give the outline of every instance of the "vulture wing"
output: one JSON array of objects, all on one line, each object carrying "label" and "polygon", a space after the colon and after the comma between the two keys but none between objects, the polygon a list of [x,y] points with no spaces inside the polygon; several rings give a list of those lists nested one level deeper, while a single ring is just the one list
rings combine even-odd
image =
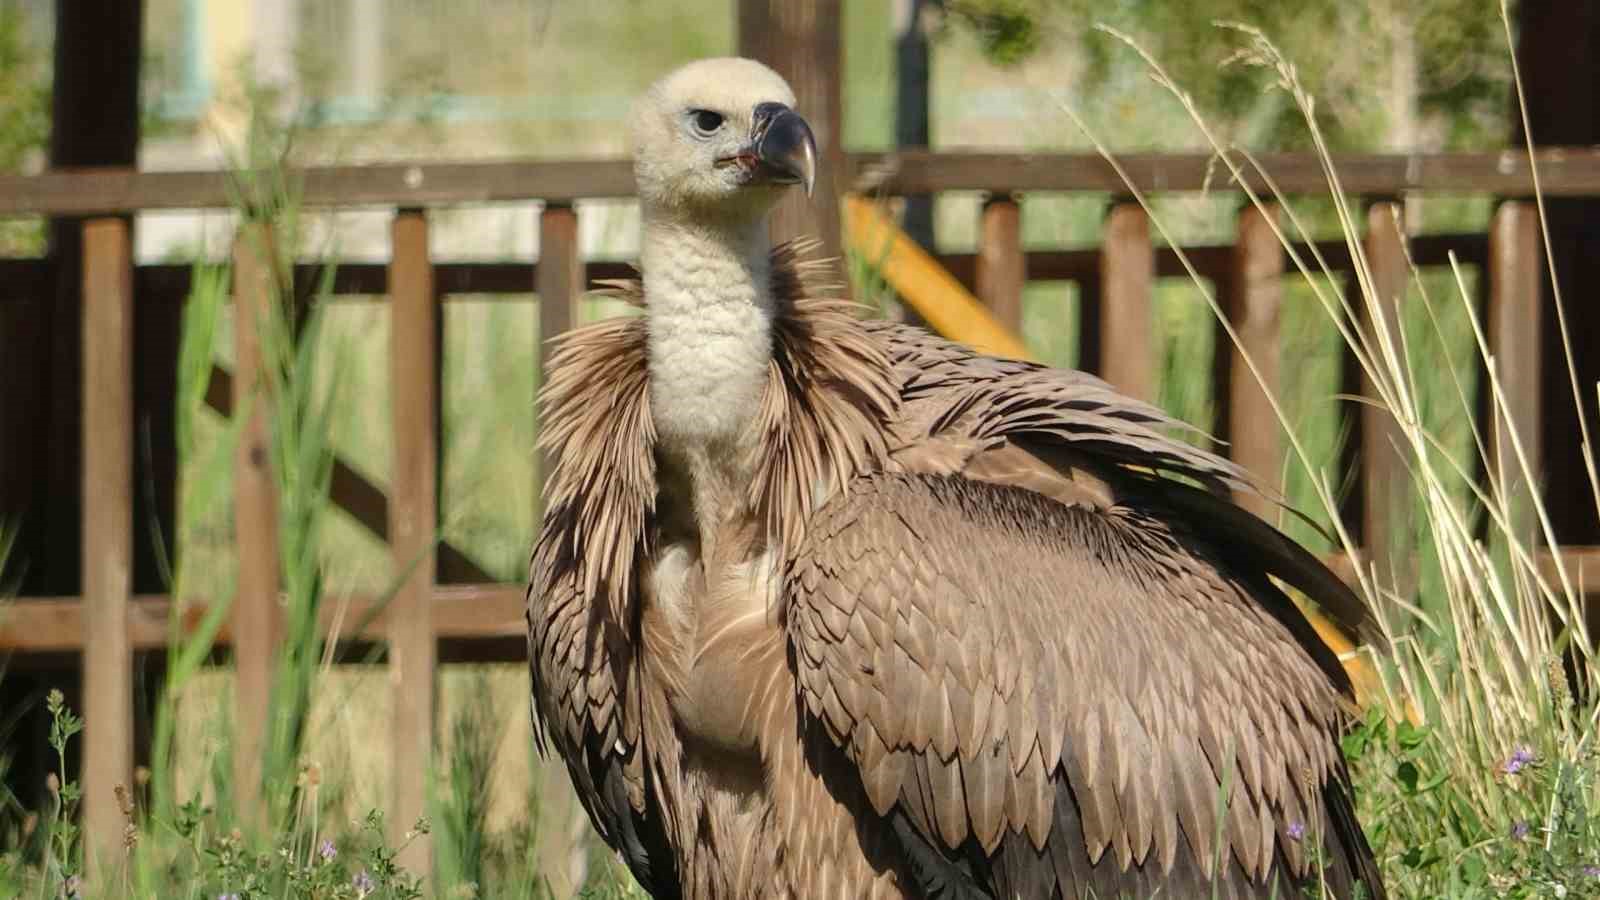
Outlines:
[{"label": "vulture wing", "polygon": [[[579,796],[602,838],[624,856],[636,878],[657,897],[679,897],[679,876],[668,840],[666,811],[645,761],[670,757],[670,746],[651,754],[644,745],[650,735],[671,732],[646,718],[665,715],[661,698],[651,696],[636,650],[642,572],[651,548],[656,487],[651,448],[652,427],[644,392],[643,321],[620,317],[575,330],[560,338],[541,397],[545,427],[540,443],[554,463],[546,480],[544,518],[530,565],[527,616],[535,740],[543,751],[548,738],[563,758]],[[638,290],[624,286],[622,295],[637,302]]]},{"label": "vulture wing", "polygon": [[[1152,474],[1172,470],[1209,484],[1238,481],[1228,463],[1163,435],[1164,416],[1085,376],[972,356],[942,340],[890,332],[905,379],[909,438],[893,471],[860,477],[812,518],[786,579],[786,622],[802,709],[858,774],[868,799],[929,896],[1230,896],[1288,896],[1294,883],[1325,877],[1337,896],[1347,896],[1358,878],[1378,897],[1382,888],[1352,813],[1335,731],[1342,670],[1268,575],[1324,587],[1316,562],[1266,525],[1223,500]],[[1311,872],[1311,841],[1322,843],[1323,873]]]}]

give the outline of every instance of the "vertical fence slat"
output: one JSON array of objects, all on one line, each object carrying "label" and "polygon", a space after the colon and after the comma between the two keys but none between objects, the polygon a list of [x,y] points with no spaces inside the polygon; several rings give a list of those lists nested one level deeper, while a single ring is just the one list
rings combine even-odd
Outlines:
[{"label": "vertical fence slat", "polygon": [[264,747],[272,686],[274,657],[284,631],[284,614],[278,599],[279,565],[277,491],[271,468],[270,392],[263,378],[262,327],[271,327],[276,298],[273,234],[269,224],[254,223],[243,226],[236,237],[233,257],[236,363],[233,385],[233,414],[249,416],[239,434],[235,462],[235,539],[238,581],[231,624],[236,675],[235,787],[241,817],[252,821],[258,813]]},{"label": "vertical fence slat", "polygon": [[[541,373],[548,373],[550,340],[579,324],[579,302],[586,287],[579,242],[579,220],[575,209],[569,205],[547,204],[539,215],[540,255],[536,273],[536,290],[539,300],[539,357]],[[549,807],[542,812],[542,820],[550,829],[550,840],[541,842],[540,853],[541,871],[551,873],[552,884],[574,891],[582,883],[587,859],[581,835],[588,829],[587,815],[567,786],[568,780],[562,767],[545,762],[538,777]],[[535,522],[543,509],[542,486],[548,463],[541,450],[538,462],[540,489],[536,496]]]},{"label": "vertical fence slat", "polygon": [[[429,255],[427,218],[421,210],[403,210],[393,222],[393,256],[389,268],[391,323],[390,353],[394,458],[389,507],[389,532],[395,572],[406,574],[391,602],[389,671],[393,702],[393,771],[391,827],[398,837],[426,813],[426,789],[433,751],[437,648],[431,617],[431,601],[436,573],[439,346],[440,312]],[[402,862],[415,874],[431,871],[431,844],[421,835],[404,849]]]},{"label": "vertical fence slat", "polygon": [[[1514,533],[1525,540],[1534,538],[1532,500],[1541,473],[1543,421],[1540,404],[1542,359],[1540,299],[1542,264],[1537,206],[1524,200],[1500,203],[1490,223],[1486,321],[1487,337],[1510,421],[1489,403],[1481,406],[1489,412],[1490,464],[1511,501]],[[1532,468],[1535,480],[1531,485],[1525,481],[1509,436],[1514,433]],[[1489,386],[1486,381],[1479,389],[1487,396]]]},{"label": "vertical fence slat", "polygon": [[128,221],[117,217],[90,220],[83,225],[83,477],[82,587],[86,612],[84,638],[84,714],[87,726],[82,765],[83,807],[90,862],[109,864],[119,847],[124,823],[113,789],[119,784],[131,786],[133,738],[132,692],[133,676],[129,620],[132,571],[133,487],[133,323],[132,256]]},{"label": "vertical fence slat", "polygon": [[976,293],[1003,325],[1020,337],[1022,322],[1022,294],[1026,279],[1026,263],[1021,240],[1020,205],[1012,194],[997,194],[987,199],[982,208],[975,276]]},{"label": "vertical fence slat", "polygon": [[[1391,582],[1402,596],[1409,593],[1412,577],[1407,540],[1410,505],[1409,476],[1399,448],[1404,446],[1398,422],[1381,402],[1363,403],[1360,412],[1360,437],[1362,501],[1362,542],[1382,584]],[[1385,201],[1372,204],[1367,213],[1367,232],[1364,249],[1371,273],[1377,308],[1397,353],[1401,352],[1399,331],[1400,308],[1410,278],[1401,226],[1402,206],[1397,202]],[[1380,352],[1376,325],[1366,302],[1355,302],[1376,355]],[[1361,373],[1361,396],[1374,400],[1379,396],[1368,373]]]},{"label": "vertical fence slat", "polygon": [[769,220],[774,240],[811,236],[821,241],[820,256],[842,257],[840,196],[846,159],[843,142],[842,45],[841,0],[810,0],[800,3],[789,0],[737,0],[737,54],[762,61],[783,76],[794,90],[797,111],[807,119],[814,133],[819,155],[813,197],[807,198],[800,190],[791,190],[779,201]]},{"label": "vertical fence slat", "polygon": [[[548,360],[549,341],[575,326],[578,321],[578,301],[585,287],[583,266],[578,239],[578,220],[576,210],[569,205],[547,204],[541,212],[539,221],[540,255],[536,271],[536,289],[539,299],[539,358],[542,373]],[[541,453],[539,460],[539,478],[542,485],[546,470],[546,461]],[[542,489],[540,507],[542,511]]]},{"label": "vertical fence slat", "polygon": [[[1278,390],[1280,383],[1279,335],[1284,251],[1271,225],[1278,214],[1274,205],[1264,211],[1251,203],[1239,211],[1237,240],[1233,252],[1233,270],[1222,299],[1229,320],[1269,390]],[[1267,485],[1277,484],[1282,474],[1283,454],[1280,428],[1265,390],[1245,362],[1243,352],[1225,335],[1219,335],[1217,354],[1224,358],[1224,384],[1218,386],[1222,436],[1229,442],[1229,455]],[[1234,496],[1239,504],[1265,518],[1273,518],[1275,506],[1255,492],[1241,491]]]},{"label": "vertical fence slat", "polygon": [[1148,214],[1134,201],[1115,203],[1108,212],[1100,258],[1099,360],[1101,377],[1127,394],[1148,401],[1155,400],[1155,369],[1153,303],[1154,256]]}]

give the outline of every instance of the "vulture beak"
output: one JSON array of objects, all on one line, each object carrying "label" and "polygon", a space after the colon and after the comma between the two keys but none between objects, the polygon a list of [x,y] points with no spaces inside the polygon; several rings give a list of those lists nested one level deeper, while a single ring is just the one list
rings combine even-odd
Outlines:
[{"label": "vulture beak", "polygon": [[814,137],[808,124],[800,115],[781,103],[763,102],[755,108],[752,124],[750,147],[768,179],[781,184],[802,184],[808,197],[812,194],[816,171],[817,150]]}]

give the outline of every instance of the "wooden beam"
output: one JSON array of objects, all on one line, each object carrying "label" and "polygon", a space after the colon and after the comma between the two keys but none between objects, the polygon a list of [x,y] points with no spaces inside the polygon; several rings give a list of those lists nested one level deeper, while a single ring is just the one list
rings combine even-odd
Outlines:
[{"label": "wooden beam", "polygon": [[[498,295],[509,295],[512,302],[525,301],[535,291],[536,267],[524,261],[435,263],[433,267],[437,291],[447,303],[459,294],[500,299]],[[328,293],[336,297],[382,302],[388,293],[388,268],[385,263],[335,263]],[[163,297],[184,298],[188,292],[194,266],[186,264],[156,264],[140,266],[135,271],[135,284],[142,296],[152,293],[151,302],[162,302]],[[618,260],[592,260],[585,263],[584,276],[590,286],[600,281],[638,277],[637,268],[629,262]],[[0,260],[0,283],[13,284],[4,280],[14,274],[26,285],[43,276],[38,270],[47,264],[41,260]],[[328,264],[302,261],[294,266],[296,285],[318,284]],[[0,295],[0,305],[9,298]]]},{"label": "wooden beam", "polygon": [[90,220],[83,225],[83,372],[84,520],[82,539],[82,580],[86,617],[83,622],[85,731],[82,776],[85,837],[92,867],[110,869],[120,855],[125,820],[113,789],[132,786],[133,721],[132,692],[134,682],[129,627],[129,601],[132,591],[134,426],[133,421],[133,343],[132,248],[129,223],[120,217]]},{"label": "wooden beam", "polygon": [[[328,499],[379,540],[387,542],[390,534],[389,523],[388,498],[380,487],[336,455],[332,463]],[[471,558],[450,543],[440,540],[435,548],[440,572],[456,573],[452,583],[474,584],[492,581],[489,575]],[[207,405],[224,418],[231,417],[233,408],[233,376],[219,366],[213,366],[205,395]]]},{"label": "wooden beam", "polygon": [[[1360,480],[1362,503],[1361,541],[1372,553],[1379,579],[1407,598],[1414,585],[1414,570],[1409,564],[1410,515],[1413,495],[1403,452],[1405,441],[1397,419],[1380,399],[1372,378],[1362,370],[1360,395],[1372,402],[1362,403],[1359,413]],[[1353,298],[1374,356],[1380,356],[1379,319],[1393,344],[1396,354],[1404,356],[1400,333],[1400,312],[1411,274],[1406,261],[1401,204],[1385,200],[1369,206],[1364,250],[1371,273],[1373,296],[1367,299]],[[1380,358],[1373,362],[1382,370],[1386,368]]]},{"label": "wooden beam", "polygon": [[1020,203],[1014,195],[997,193],[986,200],[981,211],[975,278],[978,295],[1003,326],[1020,335],[1022,331],[1022,293],[1028,277],[1027,264],[1021,241]]},{"label": "wooden beam", "polygon": [[[1268,398],[1268,391],[1280,390],[1279,331],[1285,253],[1271,226],[1279,211],[1273,205],[1264,210],[1248,204],[1239,213],[1231,276],[1221,282],[1228,286],[1221,299],[1228,318],[1240,341],[1237,345],[1218,329],[1216,354],[1222,362],[1222,383],[1217,386],[1220,435],[1228,444],[1228,454],[1264,484],[1276,486],[1281,481],[1284,462],[1281,429]],[[1234,501],[1269,521],[1277,521],[1277,506],[1256,492],[1236,491]],[[1261,380],[1251,372],[1245,360],[1246,352],[1254,363]]]},{"label": "wooden beam", "polygon": [[[526,586],[521,584],[438,585],[429,600],[431,625],[440,641],[484,642],[525,636],[524,606]],[[0,651],[26,654],[77,652],[82,648],[89,614],[81,596],[50,596],[10,600],[0,610]],[[319,611],[319,624],[327,638],[340,642],[382,640],[390,634],[392,619],[392,596],[353,595],[329,598]],[[205,598],[190,598],[183,606],[178,623],[169,621],[173,612],[169,597],[162,595],[135,595],[129,607],[129,632],[132,649],[139,651],[164,649],[174,626],[181,635],[190,635],[198,628],[212,601]],[[230,620],[217,632],[217,647],[233,646],[236,624]]]},{"label": "wooden beam", "polygon": [[[1061,250],[1031,250],[1024,253],[1028,281],[1064,281],[1085,282],[1099,279],[1100,248]],[[1487,237],[1482,234],[1429,234],[1411,238],[1412,259],[1418,267],[1448,266],[1452,253],[1464,266],[1483,265],[1487,257]],[[1221,245],[1192,245],[1182,248],[1184,254],[1202,277],[1224,282],[1234,271],[1236,244]],[[976,290],[977,253],[940,253],[934,258],[958,280]],[[1155,277],[1188,279],[1188,273],[1175,248],[1162,246],[1154,250]],[[1347,245],[1341,239],[1315,242],[1315,247],[1334,272],[1350,272],[1351,263]],[[1303,259],[1310,260],[1312,244],[1292,241],[1291,246]],[[1288,260],[1285,253],[1282,258],[1287,272]]]},{"label": "wooden beam", "polygon": [[[534,293],[538,267],[524,262],[434,263],[436,289],[446,304],[462,294],[521,303]],[[1419,267],[1448,266],[1452,254],[1465,266],[1485,265],[1489,238],[1483,233],[1434,233],[1410,237],[1412,259]],[[1099,248],[1023,251],[1029,281],[1087,280],[1098,276]],[[135,288],[143,304],[176,304],[173,299],[187,296],[193,267],[186,264],[150,264],[135,267]],[[381,302],[388,292],[388,266],[377,263],[340,263],[336,268],[329,292],[336,297]],[[44,259],[0,260],[1,310],[11,301],[38,295],[53,276],[54,264]],[[1203,277],[1222,279],[1232,269],[1235,244],[1200,244],[1183,247],[1185,254]],[[584,281],[592,289],[602,281],[638,277],[633,264],[618,260],[589,260],[584,263]],[[977,253],[936,253],[931,256],[965,285],[976,291]],[[1348,271],[1351,265],[1347,245],[1341,239],[1315,242],[1316,248],[1335,271]],[[1187,278],[1187,273],[1173,247],[1155,248],[1156,277]],[[295,279],[298,284],[314,280],[324,264],[306,261],[295,265]],[[1311,245],[1304,241],[1291,244],[1303,258],[1310,259]]]},{"label": "wooden beam", "polygon": [[[351,206],[396,207],[460,205],[541,200],[564,203],[590,198],[629,197],[635,192],[631,164],[626,158],[380,164],[310,168],[291,173],[303,189],[301,203],[308,207]],[[1126,192],[1124,180],[1097,154],[1038,153],[1034,154],[907,150],[891,153],[845,153],[835,182],[841,192],[869,186],[890,195],[963,190]],[[42,174],[0,176],[0,215],[92,215],[143,210],[229,208],[237,201],[227,172],[140,172],[127,168],[56,169]],[[1480,153],[1341,155],[1333,159],[1348,194],[1388,195],[1422,191],[1532,195],[1531,169],[1522,150]],[[1139,190],[1175,192],[1231,190],[1209,154],[1131,154],[1119,158]],[[1600,197],[1600,148],[1545,147],[1535,153],[1546,197]],[[1325,194],[1328,189],[1320,160],[1312,153],[1278,153],[1259,158],[1285,194]]]},{"label": "wooden beam", "polygon": [[277,650],[284,634],[284,614],[278,591],[280,568],[277,526],[277,485],[273,474],[270,418],[273,401],[264,373],[263,330],[279,327],[275,237],[270,224],[248,223],[236,235],[233,257],[236,374],[233,383],[233,409],[245,412],[249,418],[239,432],[235,458],[235,542],[238,569],[232,621],[236,673],[235,796],[239,798],[241,818],[251,822],[260,811],[255,804],[261,792],[264,753]]},{"label": "wooden beam", "polygon": [[[579,227],[577,213],[571,206],[547,204],[539,215],[540,257],[537,273],[537,291],[539,298],[539,364],[541,373],[548,373],[550,341],[579,324],[583,269],[578,237]],[[537,482],[542,486],[550,463],[541,450],[538,459]],[[539,521],[543,509],[542,488],[535,494],[537,506],[535,520]]]},{"label": "wooden beam", "polygon": [[1134,201],[1114,203],[1108,212],[1100,256],[1099,338],[1101,377],[1128,395],[1151,402],[1155,401],[1156,354],[1153,315],[1153,287],[1154,265],[1148,214]]},{"label": "wooden beam", "polygon": [[[1537,537],[1532,500],[1540,495],[1544,429],[1541,407],[1540,373],[1543,367],[1539,312],[1543,265],[1537,207],[1529,201],[1504,202],[1496,209],[1490,225],[1487,304],[1485,310],[1487,337],[1504,403],[1504,410],[1485,403],[1490,439],[1490,465],[1512,509],[1514,534],[1529,543]],[[1511,442],[1513,434],[1534,471],[1532,484],[1524,476]],[[1486,381],[1479,389],[1487,395],[1490,388]]]},{"label": "wooden beam", "polygon": [[796,95],[795,109],[807,120],[817,141],[818,169],[814,192],[809,199],[800,191],[788,191],[771,218],[772,237],[775,242],[797,237],[814,237],[822,241],[821,255],[832,259],[841,255],[840,192],[845,189],[846,160],[842,143],[843,122],[841,0],[738,0],[738,54],[766,63],[786,79]]},{"label": "wooden beam", "polygon": [[[852,175],[845,189],[863,189],[863,181],[891,195],[954,190],[1075,191],[1125,193],[1129,189],[1120,175],[1099,154],[938,151],[902,151],[893,153],[859,153],[850,155]],[[1532,194],[1531,170],[1525,153],[1520,150],[1474,153],[1407,154],[1340,154],[1332,161],[1348,194],[1393,195],[1414,191],[1475,192],[1516,196]],[[1121,154],[1117,160],[1140,191],[1218,191],[1235,189],[1225,168],[1218,165],[1213,154]],[[1541,185],[1547,196],[1600,196],[1600,149],[1586,146],[1545,147],[1537,153]],[[1320,158],[1314,153],[1267,153],[1256,158],[1284,194],[1327,194],[1328,186]],[[1249,175],[1250,183],[1260,189],[1266,186],[1257,176]]]},{"label": "wooden beam", "polygon": [[[394,448],[392,501],[388,504],[390,543],[396,576],[403,576],[391,606],[389,667],[393,708],[392,733],[393,761],[390,827],[395,843],[427,810],[427,784],[433,758],[437,647],[428,608],[435,583],[437,514],[440,311],[429,256],[427,218],[420,210],[404,210],[395,217],[389,279],[391,294],[391,396],[395,398],[392,420]],[[400,862],[409,870],[426,878],[432,870],[432,843],[425,834],[406,845]]]},{"label": "wooden beam", "polygon": [[[429,206],[523,201],[540,198],[569,202],[576,199],[631,196],[635,192],[631,164],[627,159],[587,159],[485,162],[402,163],[322,167],[291,171],[288,178],[300,186],[302,206]],[[53,170],[37,176],[0,176],[0,214],[37,213],[79,215],[155,209],[231,208],[237,201],[232,172],[139,172],[125,168]]]}]

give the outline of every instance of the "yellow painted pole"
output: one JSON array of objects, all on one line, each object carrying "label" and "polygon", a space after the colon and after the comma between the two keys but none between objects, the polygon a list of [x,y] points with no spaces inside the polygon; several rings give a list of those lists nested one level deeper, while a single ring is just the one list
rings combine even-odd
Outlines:
[{"label": "yellow painted pole", "polygon": [[847,237],[850,246],[874,264],[885,280],[937,333],[971,346],[983,353],[1026,360],[1029,355],[1025,344],[988,311],[966,288],[883,213],[875,203],[859,195],[847,194],[844,199]]},{"label": "yellow painted pole", "polygon": [[[883,213],[877,204],[858,194],[844,195],[846,239],[850,247],[872,263],[888,284],[939,334],[989,354],[1019,359],[1031,359],[1025,344],[988,311],[966,288]],[[1336,623],[1304,604],[1296,602],[1323,642],[1339,657],[1356,690],[1357,699],[1364,704],[1381,696],[1381,684],[1373,664]]]}]

